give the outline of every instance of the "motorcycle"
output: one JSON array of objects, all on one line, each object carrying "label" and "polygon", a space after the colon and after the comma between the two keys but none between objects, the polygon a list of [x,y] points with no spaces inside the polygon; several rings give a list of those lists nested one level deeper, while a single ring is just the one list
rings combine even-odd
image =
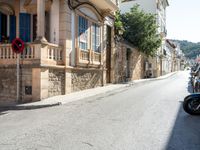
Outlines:
[{"label": "motorcycle", "polygon": [[200,93],[194,93],[196,94],[192,94],[185,97],[184,100],[183,104],[183,108],[185,111],[186,112],[191,115],[200,115]]},{"label": "motorcycle", "polygon": [[188,114],[195,115],[200,115],[200,92],[199,94],[200,90],[200,64],[197,64],[191,68],[191,71],[190,76],[191,74],[190,81],[192,86],[193,92],[193,93],[185,97],[184,100],[183,104],[183,108]]}]

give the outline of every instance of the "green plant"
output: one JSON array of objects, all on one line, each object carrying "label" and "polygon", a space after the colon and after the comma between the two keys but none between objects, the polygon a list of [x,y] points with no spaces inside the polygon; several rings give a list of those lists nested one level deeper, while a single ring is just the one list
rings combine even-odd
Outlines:
[{"label": "green plant", "polygon": [[119,11],[117,11],[115,15],[115,20],[114,24],[115,28],[115,34],[118,35],[119,35],[119,31],[123,31],[124,33],[124,29],[123,24],[121,20],[121,15]]},{"label": "green plant", "polygon": [[148,56],[154,56],[161,45],[161,41],[162,41],[160,34],[157,33],[157,29],[158,27],[156,23],[156,16],[152,14],[147,13],[143,12],[145,11],[139,10],[139,5],[132,7],[130,12],[123,14],[119,14],[119,16],[117,16],[123,25],[124,31],[123,37],[128,41],[137,47],[139,47],[137,48]]}]

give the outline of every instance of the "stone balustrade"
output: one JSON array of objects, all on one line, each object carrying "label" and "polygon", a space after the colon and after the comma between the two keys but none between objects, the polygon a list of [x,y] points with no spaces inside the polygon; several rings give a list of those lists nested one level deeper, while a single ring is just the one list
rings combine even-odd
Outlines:
[{"label": "stone balustrade", "polygon": [[78,57],[79,63],[84,64],[99,65],[101,64],[101,53],[97,52],[95,52],[92,50],[80,50],[79,48],[78,53]]},{"label": "stone balustrade", "polygon": [[47,58],[52,60],[61,61],[62,59],[62,48],[54,45],[48,45],[47,50],[48,51],[47,54],[48,52]]},{"label": "stone balustrade", "polygon": [[[63,65],[63,63],[62,59],[63,53],[62,48],[56,45],[52,44],[44,45],[32,43],[26,43],[25,46],[23,53],[19,54],[20,56],[20,60],[25,62],[31,62],[28,64],[34,63],[38,64],[51,65]],[[0,44],[0,63],[1,65],[16,64],[17,54],[13,52],[11,44]]]},{"label": "stone balustrade", "polygon": [[11,44],[1,44],[0,47],[0,59],[16,59],[17,57],[16,53],[13,53],[13,51],[11,47]]}]

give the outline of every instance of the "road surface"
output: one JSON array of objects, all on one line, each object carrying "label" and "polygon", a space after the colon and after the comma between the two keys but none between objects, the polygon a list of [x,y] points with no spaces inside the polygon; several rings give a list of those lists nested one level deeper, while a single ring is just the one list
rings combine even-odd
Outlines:
[{"label": "road surface", "polygon": [[182,108],[182,102],[184,97],[189,94],[188,87],[188,82],[189,72],[180,72],[166,79],[147,82],[118,90],[61,106],[32,110],[4,111],[0,112],[0,150],[200,150],[200,117],[191,116],[185,113]]}]

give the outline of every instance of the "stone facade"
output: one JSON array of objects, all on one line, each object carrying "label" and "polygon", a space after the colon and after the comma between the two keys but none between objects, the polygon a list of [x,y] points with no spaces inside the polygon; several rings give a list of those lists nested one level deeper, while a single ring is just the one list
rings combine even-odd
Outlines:
[{"label": "stone facade", "polygon": [[58,95],[64,95],[65,93],[65,72],[63,70],[55,69],[50,69],[49,72],[49,77],[48,81],[49,81],[48,91],[49,97],[55,96]]},{"label": "stone facade", "polygon": [[[0,41],[0,74],[0,103],[5,104],[5,101],[11,103],[23,103],[36,101],[57,95],[61,95],[77,91],[101,86],[106,84],[106,76],[111,76],[111,81],[108,82],[113,84],[114,68],[115,61],[113,63],[114,45],[113,43],[114,39],[114,12],[119,8],[114,1],[110,1],[104,0],[100,3],[96,1],[90,1],[93,5],[80,1],[67,1],[63,0],[49,1],[26,1],[22,0],[10,1],[3,0],[4,7],[13,10],[12,15],[5,11],[7,18],[11,15],[16,18],[16,23],[15,27],[16,35],[15,37],[19,37],[25,41],[25,49],[19,56],[13,53],[12,47],[10,41]],[[16,60],[20,57],[20,69],[19,92],[17,93]],[[22,32],[22,27],[30,30],[34,36],[24,40]],[[21,24],[20,13],[27,14],[25,28]],[[110,54],[108,63],[106,61],[108,37],[110,38],[109,43],[111,43],[109,47]],[[94,26],[99,33],[94,36],[98,37],[98,42],[94,42],[93,36],[94,34]],[[80,34],[81,25],[86,27],[86,21],[88,25],[87,30]],[[10,26],[9,21],[2,22],[8,27]],[[87,45],[87,49],[83,47],[83,44]],[[17,101],[17,94],[19,95],[19,101]],[[7,37],[11,33],[5,33]],[[105,33],[109,30],[109,34]],[[105,65],[109,63],[109,67]],[[85,20],[84,22],[79,19]]]},{"label": "stone facade", "polygon": [[73,92],[92,88],[99,86],[103,85],[102,84],[102,71],[100,70],[73,70],[72,73],[72,90]]}]

